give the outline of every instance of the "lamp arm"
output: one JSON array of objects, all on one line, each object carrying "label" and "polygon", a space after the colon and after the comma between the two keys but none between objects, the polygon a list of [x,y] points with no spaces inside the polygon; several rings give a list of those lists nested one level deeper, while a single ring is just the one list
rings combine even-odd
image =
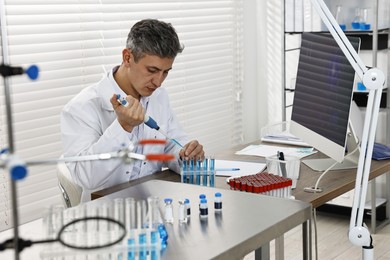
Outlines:
[{"label": "lamp arm", "polygon": [[352,209],[348,236],[350,241],[354,244],[363,247],[363,257],[369,259],[373,259],[373,252],[372,239],[369,231],[363,222],[364,206],[366,198],[372,156],[380,104],[382,92],[385,82],[385,77],[383,72],[376,68],[367,68],[349,41],[326,5],[323,0],[311,0],[314,7],[329,30],[331,34],[363,83],[369,91],[369,94],[361,144],[361,150],[358,164],[355,187],[353,204]]}]

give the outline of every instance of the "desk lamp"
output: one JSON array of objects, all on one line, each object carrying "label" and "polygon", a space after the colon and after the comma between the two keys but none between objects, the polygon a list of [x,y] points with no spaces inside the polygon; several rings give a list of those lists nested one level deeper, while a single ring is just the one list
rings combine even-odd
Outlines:
[{"label": "desk lamp", "polygon": [[364,121],[364,125],[361,146],[361,152],[359,158],[356,179],[353,204],[350,221],[350,225],[348,235],[350,241],[355,245],[362,246],[362,259],[374,259],[374,251],[372,243],[372,238],[370,233],[363,221],[364,207],[367,191],[370,167],[377,124],[381,96],[385,81],[385,77],[383,72],[376,68],[367,68],[364,64],[338,24],[323,0],[310,0],[331,34],[363,83],[369,92],[368,97],[367,108]]}]

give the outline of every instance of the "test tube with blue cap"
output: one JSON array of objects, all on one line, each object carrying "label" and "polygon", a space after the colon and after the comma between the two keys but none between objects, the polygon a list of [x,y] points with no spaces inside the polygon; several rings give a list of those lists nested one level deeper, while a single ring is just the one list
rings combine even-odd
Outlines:
[{"label": "test tube with blue cap", "polygon": [[208,165],[209,166],[208,162],[209,162],[208,158],[205,158],[203,162],[203,179],[202,184],[203,182],[203,186],[207,186],[208,184],[208,173],[209,169]]},{"label": "test tube with blue cap", "polygon": [[189,169],[190,167],[189,182],[190,184],[194,184],[194,175],[195,171],[194,166],[195,166],[194,164],[194,160],[189,160]]},{"label": "test tube with blue cap", "polygon": [[[169,138],[167,134],[163,131],[162,130],[154,119],[146,114],[144,116],[144,123],[149,127],[158,131],[162,134],[168,139],[172,141],[174,143],[182,148],[184,148],[185,147],[178,142],[178,141],[173,138]],[[128,103],[126,99],[119,94],[117,94],[117,101],[123,106],[127,107],[128,105]]]},{"label": "test tube with blue cap", "polygon": [[201,184],[201,172],[202,168],[201,163],[203,163],[199,160],[197,160],[196,163],[196,184],[199,185]]},{"label": "test tube with blue cap", "polygon": [[210,187],[214,187],[214,183],[215,167],[215,161],[214,157],[210,156],[209,158],[210,162],[210,166],[209,170],[210,168],[209,185]]}]

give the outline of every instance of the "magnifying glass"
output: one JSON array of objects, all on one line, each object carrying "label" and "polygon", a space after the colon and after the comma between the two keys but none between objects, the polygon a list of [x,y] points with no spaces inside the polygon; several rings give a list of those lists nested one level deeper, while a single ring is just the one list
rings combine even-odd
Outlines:
[{"label": "magnifying glass", "polygon": [[[20,253],[24,248],[29,247],[35,244],[39,244],[56,242],[60,243],[66,247],[74,249],[85,250],[91,250],[104,248],[112,246],[120,242],[125,238],[126,234],[126,229],[124,225],[120,222],[114,219],[105,217],[83,217],[85,218],[76,219],[71,221],[65,225],[60,229],[56,238],[52,239],[37,240],[35,241],[29,240],[19,239],[18,244],[18,249]],[[94,221],[98,226],[102,221],[105,225],[110,224],[111,229],[115,230],[114,235],[107,236],[107,239],[104,239],[104,241],[100,241],[97,239],[92,242],[85,240],[83,244],[81,240],[75,239],[75,232],[69,232],[69,230],[76,230],[81,223],[85,225],[92,221]],[[0,245],[0,251],[8,249],[14,248],[14,239],[9,239]],[[68,234],[72,233],[72,235]]]}]

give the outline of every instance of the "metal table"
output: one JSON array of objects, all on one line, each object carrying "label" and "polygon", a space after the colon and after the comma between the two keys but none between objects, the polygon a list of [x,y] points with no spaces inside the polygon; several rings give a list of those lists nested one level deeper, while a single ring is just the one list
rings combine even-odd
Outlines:
[{"label": "metal table", "polygon": [[[151,180],[119,191],[94,201],[94,203],[107,199],[132,197],[138,200],[145,199],[150,196],[157,196],[162,200],[168,197],[173,199],[175,218],[174,224],[165,224],[169,235],[167,248],[162,255],[162,259],[238,259],[257,249],[255,259],[261,259],[261,247],[269,245],[270,241],[282,237],[284,233],[303,223],[303,242],[304,258],[308,258],[308,250],[309,245],[307,226],[311,217],[311,205],[304,202],[230,190],[213,188],[189,184],[177,183],[158,180]],[[181,225],[177,219],[178,200],[188,198],[191,204],[191,213],[190,222]],[[200,194],[205,194],[208,200],[209,212],[207,220],[200,219],[198,206]],[[218,191],[222,193],[223,205],[222,213],[214,213],[214,194]],[[161,210],[163,206],[161,202]]]}]

